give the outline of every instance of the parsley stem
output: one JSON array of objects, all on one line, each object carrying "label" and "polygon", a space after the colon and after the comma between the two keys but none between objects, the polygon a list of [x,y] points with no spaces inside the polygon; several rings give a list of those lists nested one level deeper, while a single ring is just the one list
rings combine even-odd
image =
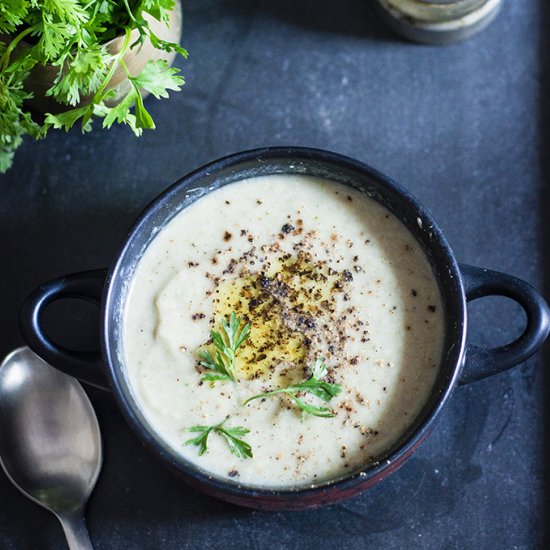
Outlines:
[{"label": "parsley stem", "polygon": [[82,126],[83,129],[93,115],[94,106],[102,101],[105,89],[112,78],[118,66],[128,49],[131,36],[131,31],[127,26],[125,29],[125,38],[121,48],[112,62],[109,70],[102,83],[94,95],[87,109],[82,118]]},{"label": "parsley stem", "polygon": [[271,396],[282,393],[286,394],[290,396],[291,396],[291,392],[286,388],[281,388],[279,389],[273,390],[271,391],[256,395],[253,396],[244,401],[242,406],[244,407],[252,401],[257,399]]},{"label": "parsley stem", "polygon": [[133,13],[132,12],[127,0],[123,0],[128,13],[132,21],[139,25]]},{"label": "parsley stem", "polygon": [[128,79],[132,76],[129,71],[127,66],[123,59],[120,60],[120,65],[123,69]]},{"label": "parsley stem", "polygon": [[0,70],[3,71],[8,68],[11,54],[23,38],[31,33],[36,29],[36,25],[27,28],[16,36],[10,43],[6,49],[0,60]]},{"label": "parsley stem", "polygon": [[92,104],[96,102],[96,99],[102,95],[106,87],[110,81],[114,74],[120,62],[126,53],[127,52],[131,36],[131,32],[129,28],[125,28],[125,37],[124,41],[120,50],[113,61],[109,70],[104,80],[94,96]]}]

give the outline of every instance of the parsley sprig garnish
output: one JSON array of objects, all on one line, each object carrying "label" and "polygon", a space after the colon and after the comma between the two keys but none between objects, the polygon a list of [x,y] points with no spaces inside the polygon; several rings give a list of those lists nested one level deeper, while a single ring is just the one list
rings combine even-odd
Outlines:
[{"label": "parsley sprig garnish", "polygon": [[213,382],[220,381],[236,381],[235,355],[238,348],[250,336],[250,323],[245,324],[241,329],[242,319],[233,312],[229,318],[229,323],[224,319],[222,319],[222,332],[211,330],[210,334],[215,348],[214,356],[209,350],[200,350],[199,355],[202,360],[200,364],[211,372],[202,377],[201,380]]},{"label": "parsley sprig garnish", "polygon": [[241,437],[245,436],[251,431],[243,427],[224,427],[224,423],[230,418],[228,417],[220,423],[213,425],[197,425],[187,428],[186,431],[201,434],[196,437],[186,441],[184,445],[194,445],[199,447],[198,452],[199,456],[205,454],[208,450],[207,442],[209,437],[212,432],[216,433],[223,437],[227,443],[232,454],[241,458],[253,458],[251,446],[245,441]]},{"label": "parsley sprig garnish", "polygon": [[317,359],[314,364],[310,366],[311,374],[310,378],[300,383],[290,386],[270,391],[250,397],[242,404],[245,406],[254,400],[280,394],[284,394],[291,398],[302,412],[302,418],[307,414],[319,417],[328,418],[333,417],[336,415],[328,408],[307,403],[298,396],[303,393],[313,395],[327,402],[337,395],[342,391],[342,387],[338,384],[330,383],[322,380],[326,375],[329,370],[322,359]]}]

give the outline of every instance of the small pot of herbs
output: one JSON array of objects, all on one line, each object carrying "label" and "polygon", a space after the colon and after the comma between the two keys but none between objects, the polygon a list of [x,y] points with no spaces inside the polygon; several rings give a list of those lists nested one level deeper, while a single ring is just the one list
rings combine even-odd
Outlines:
[{"label": "small pot of herbs", "polygon": [[[146,129],[155,129],[155,123],[143,103],[143,96],[149,93],[159,99],[168,97],[168,90],[179,91],[185,81],[177,69],[169,66],[175,55],[187,56],[186,50],[179,45],[180,1],[171,0],[3,0],[0,4],[0,172],[4,172],[11,166],[15,151],[21,144],[25,135],[37,138],[45,137],[50,128],[67,130],[78,124],[83,132],[91,131],[93,120],[100,119],[103,128],[109,128],[115,123],[128,125],[137,137]],[[31,111],[31,107],[44,105],[50,103],[43,116]],[[178,26],[176,33],[167,31],[175,20]]]}]

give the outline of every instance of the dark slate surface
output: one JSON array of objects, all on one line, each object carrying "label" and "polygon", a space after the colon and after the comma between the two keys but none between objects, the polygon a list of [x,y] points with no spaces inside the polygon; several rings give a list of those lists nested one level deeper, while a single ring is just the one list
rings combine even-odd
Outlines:
[{"label": "dark slate surface", "polygon": [[[151,198],[176,178],[207,161],[238,150],[273,144],[296,144],[331,149],[366,161],[404,184],[434,212],[460,260],[510,272],[540,287],[548,264],[550,185],[548,86],[549,59],[546,39],[550,18],[546,0],[506,1],[502,14],[489,29],[469,42],[444,48],[413,45],[400,40],[382,26],[367,0],[296,2],[289,0],[196,0],[185,2],[185,43],[192,55],[182,66],[188,81],[185,91],[166,102],[147,101],[159,128],[137,141],[125,127],[89,135],[53,133],[44,142],[24,144],[12,170],[0,179],[0,224],[1,284],[0,351],[2,355],[22,343],[16,324],[19,302],[37,283],[61,274],[106,265],[132,220]],[[409,462],[392,477],[360,497],[327,509],[298,513],[267,513],[247,510],[216,501],[182,485],[145,452],[122,419],[109,395],[89,390],[103,430],[106,462],[88,509],[88,523],[97,549],[221,548],[530,548],[541,546],[547,526],[544,465],[550,457],[544,446],[545,420],[542,396],[550,387],[543,373],[544,354],[540,354],[516,370],[457,390],[434,432]],[[0,474],[0,547],[10,549],[63,548],[63,534],[54,517],[24,498]],[[485,299],[472,307],[472,337],[483,343],[501,343],[521,329],[522,315],[505,300]],[[67,307],[54,311],[53,324],[59,336],[85,342],[89,310],[78,309],[77,319],[66,323]]]}]

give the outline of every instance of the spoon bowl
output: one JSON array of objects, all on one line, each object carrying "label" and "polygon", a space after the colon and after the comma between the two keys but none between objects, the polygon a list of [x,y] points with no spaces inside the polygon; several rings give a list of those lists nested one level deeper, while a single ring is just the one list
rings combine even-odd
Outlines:
[{"label": "spoon bowl", "polygon": [[92,406],[85,392],[76,380],[51,367],[25,346],[15,350],[7,356],[0,367],[0,463],[13,484],[29,498],[54,513],[62,523],[70,548],[91,548],[83,517],[85,505],[98,477],[102,462],[102,448],[99,426]]}]

